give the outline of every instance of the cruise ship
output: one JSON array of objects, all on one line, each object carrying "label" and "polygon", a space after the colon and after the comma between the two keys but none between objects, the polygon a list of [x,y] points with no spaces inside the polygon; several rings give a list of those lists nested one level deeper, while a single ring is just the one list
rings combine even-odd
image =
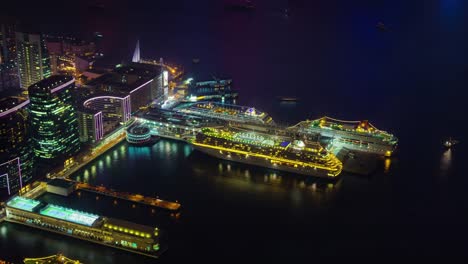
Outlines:
[{"label": "cruise ship", "polygon": [[274,125],[274,122],[271,116],[267,113],[251,107],[228,104],[209,102],[199,102],[195,103],[187,103],[176,106],[173,110],[179,113],[188,114],[208,118],[227,121],[227,122],[246,123],[269,125]]},{"label": "cruise ship", "polygon": [[342,172],[342,163],[332,154],[328,152],[317,142],[305,142],[301,140],[291,140],[291,138],[257,132],[231,127],[223,128],[203,128],[197,135],[195,139],[191,142],[195,149],[218,158],[259,166],[305,175],[328,178],[335,178]]},{"label": "cruise ship", "polygon": [[395,136],[385,131],[380,130],[367,121],[345,121],[331,118],[326,116],[319,119],[301,122],[295,126],[289,128],[300,134],[304,134],[309,135],[314,134],[319,135],[322,137],[327,137],[332,139],[331,144],[328,148],[337,148],[344,147],[351,150],[362,151],[386,156],[388,157],[392,155],[397,146],[398,140]]}]

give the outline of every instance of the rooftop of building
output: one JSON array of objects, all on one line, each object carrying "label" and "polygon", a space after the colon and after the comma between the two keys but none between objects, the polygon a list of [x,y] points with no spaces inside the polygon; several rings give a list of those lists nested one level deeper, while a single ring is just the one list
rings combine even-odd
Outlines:
[{"label": "rooftop of building", "polygon": [[40,214],[54,218],[87,226],[93,226],[95,222],[99,219],[100,216],[93,214],[72,209],[52,204],[49,204],[44,207],[40,209]]},{"label": "rooftop of building", "polygon": [[162,73],[162,67],[160,66],[150,64],[140,63],[131,62],[126,64],[118,65],[114,70],[115,73],[124,74],[134,74],[136,75],[149,77],[153,76],[152,78]]},{"label": "rooftop of building", "polygon": [[41,204],[41,202],[36,200],[31,199],[22,197],[20,196],[15,196],[6,203],[8,205],[7,206],[18,209],[31,212],[37,207]]},{"label": "rooftop of building", "polygon": [[53,75],[36,83],[30,86],[30,88],[53,89],[63,84],[73,80],[73,76],[61,75]]},{"label": "rooftop of building", "polygon": [[49,185],[64,188],[69,188],[75,185],[75,183],[71,181],[66,180],[57,178],[53,179],[46,183]]},{"label": "rooftop of building", "polygon": [[9,96],[3,97],[4,96],[0,97],[0,116],[2,116],[26,106],[28,103],[27,99],[21,97],[15,96]]},{"label": "rooftop of building", "polygon": [[99,69],[91,68],[93,69],[88,69],[85,71],[91,73],[96,74],[104,74],[110,72],[108,71],[103,69]]},{"label": "rooftop of building", "polygon": [[161,67],[157,66],[138,63],[130,63],[123,65],[118,65],[110,72],[106,73],[99,77],[90,81],[85,85],[93,87],[105,86],[109,86],[117,91],[127,92],[137,88],[142,85],[160,75],[161,71]]}]

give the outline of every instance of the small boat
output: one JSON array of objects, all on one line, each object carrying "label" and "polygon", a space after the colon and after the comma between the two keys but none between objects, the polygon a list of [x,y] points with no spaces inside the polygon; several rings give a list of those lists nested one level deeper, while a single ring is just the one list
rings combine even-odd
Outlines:
[{"label": "small boat", "polygon": [[450,148],[459,142],[456,140],[451,139],[453,138],[449,138],[449,139],[445,141],[443,145],[447,148]]},{"label": "small boat", "polygon": [[296,97],[279,96],[278,96],[277,98],[279,101],[286,102],[297,102],[299,99]]},{"label": "small boat", "polygon": [[193,61],[193,63],[199,63],[200,61],[200,59],[199,58],[195,58],[191,61]]},{"label": "small boat", "polygon": [[376,27],[379,31],[384,32],[388,31],[388,27],[382,22],[378,22],[380,23],[377,23]]}]

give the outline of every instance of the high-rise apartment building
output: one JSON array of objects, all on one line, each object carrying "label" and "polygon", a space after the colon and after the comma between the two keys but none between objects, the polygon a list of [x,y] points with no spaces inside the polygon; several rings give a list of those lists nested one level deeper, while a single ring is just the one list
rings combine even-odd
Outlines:
[{"label": "high-rise apartment building", "polygon": [[20,82],[20,88],[26,89],[33,84],[38,82],[50,76],[51,75],[50,60],[46,45],[43,37],[39,34],[35,34],[16,32],[16,43],[17,63]]},{"label": "high-rise apartment building", "polygon": [[5,194],[11,195],[18,191],[22,186],[32,178],[33,170],[34,156],[30,144],[30,131],[28,125],[28,113],[26,109],[30,101],[23,98],[8,96],[0,99],[0,195]]}]

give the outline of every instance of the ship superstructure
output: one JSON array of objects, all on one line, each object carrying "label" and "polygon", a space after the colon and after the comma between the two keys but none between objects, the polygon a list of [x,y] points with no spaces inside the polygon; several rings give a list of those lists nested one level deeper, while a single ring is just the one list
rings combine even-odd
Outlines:
[{"label": "ship superstructure", "polygon": [[322,117],[322,118],[310,121],[304,121],[289,129],[297,131],[300,134],[310,135],[314,134],[319,135],[322,137],[327,137],[332,139],[330,147],[340,148],[343,147],[353,150],[368,152],[387,156],[391,156],[397,145],[398,139],[393,135],[385,131],[378,129],[366,120],[364,121],[346,121],[335,119],[328,117]]},{"label": "ship superstructure", "polygon": [[188,103],[182,104],[174,108],[173,110],[180,113],[189,114],[209,118],[220,120],[224,120],[230,122],[244,123],[265,124],[274,124],[272,117],[267,113],[251,107],[227,104],[208,102],[198,102],[196,103]]},{"label": "ship superstructure", "polygon": [[203,128],[192,142],[193,146],[197,149],[209,155],[223,159],[286,171],[294,173],[327,178],[335,178],[341,173],[342,167],[342,163],[332,154],[326,151],[319,143],[297,140],[287,137],[262,133],[230,127],[223,128]]}]

